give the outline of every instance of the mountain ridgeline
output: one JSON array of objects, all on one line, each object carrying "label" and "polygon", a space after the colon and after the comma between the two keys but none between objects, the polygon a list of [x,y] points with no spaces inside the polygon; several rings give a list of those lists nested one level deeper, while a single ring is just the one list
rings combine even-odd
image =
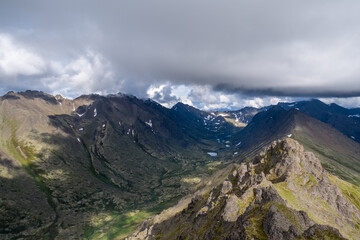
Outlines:
[{"label": "mountain ridgeline", "polygon": [[[147,239],[265,239],[281,240],[286,239],[342,239],[346,238],[357,239],[360,233],[358,226],[360,218],[360,208],[347,193],[342,191],[341,187],[346,183],[324,170],[315,155],[309,152],[305,152],[303,147],[294,140],[288,138],[281,141],[275,141],[266,149],[250,161],[239,164],[233,164],[215,175],[207,183],[203,183],[192,196],[183,198],[178,204],[157,216],[146,221],[128,240]],[[358,191],[359,187],[353,189]]]},{"label": "mountain ridgeline", "polygon": [[[0,213],[0,239],[123,239],[132,233],[142,221],[150,217],[131,237],[137,239],[215,239],[264,239],[279,235],[283,238],[316,239],[317,235],[356,239],[359,233],[360,173],[360,110],[343,108],[335,104],[327,105],[317,100],[305,102],[284,103],[259,109],[245,108],[237,111],[217,112],[208,112],[180,103],[168,109],[153,101],[122,94],[104,96],[96,95],[84,95],[72,100],[36,91],[10,92],[0,98]],[[313,199],[312,205],[302,205],[304,193]],[[328,193],[320,190],[325,187],[329,188]]]}]

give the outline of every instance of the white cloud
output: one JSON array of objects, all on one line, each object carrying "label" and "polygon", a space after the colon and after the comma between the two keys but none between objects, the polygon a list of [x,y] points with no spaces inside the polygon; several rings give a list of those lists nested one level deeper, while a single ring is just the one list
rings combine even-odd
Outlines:
[{"label": "white cloud", "polygon": [[41,90],[53,93],[60,93],[67,97],[74,97],[81,94],[94,93],[106,94],[121,90],[124,80],[119,78],[115,79],[111,63],[99,53],[92,50],[85,50],[85,54],[80,54],[75,58],[71,59],[67,62],[56,59],[43,59],[39,53],[26,45],[15,41],[13,37],[7,34],[0,34],[0,83],[2,91],[14,90],[18,89],[22,90],[31,89]]},{"label": "white cloud", "polygon": [[28,49],[24,46],[20,44],[15,42],[9,35],[0,34],[0,76],[5,80],[10,78],[13,79],[20,75],[30,76],[35,75],[39,75],[45,72],[46,68],[45,61],[36,53]]},{"label": "white cloud", "polygon": [[101,54],[88,50],[86,54],[82,55],[75,59],[64,65],[56,61],[52,61],[50,65],[52,72],[50,75],[41,79],[42,83],[54,93],[59,93],[68,96],[74,96],[82,94],[94,93],[105,94],[110,93],[117,89],[121,89],[122,81],[114,81],[114,74],[112,70],[111,65]]},{"label": "white cloud", "polygon": [[360,97],[352,97],[350,98],[320,98],[320,100],[328,104],[333,103],[335,103],[339,105],[344,107],[351,108],[360,107]]},{"label": "white cloud", "polygon": [[270,103],[271,105],[275,105],[279,103],[280,102],[285,102],[286,100],[275,97],[274,97],[270,99]]},{"label": "white cloud", "polygon": [[147,94],[149,98],[155,98],[157,94],[163,95],[162,91],[165,87],[169,85],[169,83],[165,83],[167,84],[154,85],[154,84],[149,86],[149,88],[147,90]]},{"label": "white cloud", "polygon": [[291,98],[265,97],[253,97],[245,96],[235,93],[228,93],[216,91],[211,88],[211,86],[189,85],[172,85],[171,82],[163,82],[165,83],[153,84],[147,89],[147,96],[152,99],[160,103],[166,107],[171,107],[179,101],[189,105],[194,106],[203,110],[214,110],[223,109],[236,110],[248,106],[259,108],[268,105],[275,105],[279,102],[288,102]]},{"label": "white cloud", "polygon": [[249,100],[245,100],[244,103],[247,107],[248,106],[256,108],[259,108],[264,106],[264,100],[262,98],[256,97],[254,98]]}]

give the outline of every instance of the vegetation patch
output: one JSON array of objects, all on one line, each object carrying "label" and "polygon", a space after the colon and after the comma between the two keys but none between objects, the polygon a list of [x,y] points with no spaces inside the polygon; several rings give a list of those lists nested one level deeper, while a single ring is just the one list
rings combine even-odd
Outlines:
[{"label": "vegetation patch", "polygon": [[222,162],[220,161],[215,161],[210,163],[209,163],[206,165],[208,169],[208,170],[212,171],[217,170],[220,165],[222,165]]},{"label": "vegetation patch", "polygon": [[286,206],[282,204],[276,204],[276,205],[281,213],[282,213],[284,217],[290,221],[296,228],[302,231],[301,227],[297,219],[297,218],[293,212]]},{"label": "vegetation patch", "polygon": [[316,199],[319,204],[323,207],[325,211],[329,212],[334,215],[336,216],[340,215],[335,211],[334,210],[330,205],[321,199],[322,198],[317,197]]},{"label": "vegetation patch", "polygon": [[200,183],[201,179],[202,178],[196,177],[184,177],[186,178],[182,178],[181,181],[185,183],[192,184],[196,184]]},{"label": "vegetation patch", "polygon": [[87,239],[99,239],[103,240],[118,239],[123,239],[136,230],[140,223],[149,218],[159,213],[173,204],[173,201],[170,201],[159,204],[155,207],[150,209],[136,210],[124,212],[117,214],[103,214],[93,217],[91,221],[85,228],[85,232],[83,236]]},{"label": "vegetation patch", "polygon": [[237,121],[234,119],[226,117],[224,117],[227,122],[230,123],[236,127],[246,127],[246,124],[242,122],[238,121]]},{"label": "vegetation patch", "polygon": [[254,198],[254,196],[253,189],[248,189],[243,195],[239,201],[238,202],[239,209],[238,214],[238,215],[242,215],[250,204],[253,202]]},{"label": "vegetation patch", "polygon": [[329,174],[329,178],[333,184],[337,185],[341,190],[343,194],[347,197],[350,202],[353,203],[360,211],[360,187],[356,186],[341,179],[333,175]]},{"label": "vegetation patch", "polygon": [[269,208],[271,204],[268,203],[261,207],[257,206],[249,213],[249,219],[247,220],[249,224],[245,228],[246,235],[247,239],[254,239],[263,240],[267,239],[267,236],[264,231],[263,223],[265,215]]},{"label": "vegetation patch", "polygon": [[318,185],[318,183],[315,178],[312,174],[308,174],[309,179],[307,183],[305,185],[308,189],[312,189],[311,188]]},{"label": "vegetation patch", "polygon": [[294,196],[293,191],[289,189],[286,182],[281,182],[273,185],[274,187],[283,199],[284,199],[293,207],[298,210],[301,210],[301,208],[299,207],[297,198]]},{"label": "vegetation patch", "polygon": [[338,234],[336,232],[329,230],[321,231],[316,229],[311,237],[304,238],[306,237],[301,237],[298,239],[303,240],[320,240],[318,239],[327,240],[341,240],[344,238],[340,238]]}]

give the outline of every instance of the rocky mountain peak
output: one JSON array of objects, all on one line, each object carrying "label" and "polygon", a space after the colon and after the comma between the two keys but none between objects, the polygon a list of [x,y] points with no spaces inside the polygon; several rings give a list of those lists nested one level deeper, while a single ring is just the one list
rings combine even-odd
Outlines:
[{"label": "rocky mountain peak", "polygon": [[[332,237],[331,239],[343,239],[343,236],[350,239],[356,239],[360,232],[356,226],[360,219],[360,210],[347,198],[336,184],[335,178],[322,168],[320,160],[312,153],[304,151],[303,146],[293,139],[288,138],[283,140],[274,142],[251,161],[232,166],[226,178],[220,185],[214,187],[205,194],[196,193],[188,205],[182,209],[175,208],[179,213],[161,222],[150,220],[128,239],[186,239],[196,235],[200,239],[212,239],[216,236],[220,239],[313,239]],[[153,219],[165,219],[160,217]]]}]

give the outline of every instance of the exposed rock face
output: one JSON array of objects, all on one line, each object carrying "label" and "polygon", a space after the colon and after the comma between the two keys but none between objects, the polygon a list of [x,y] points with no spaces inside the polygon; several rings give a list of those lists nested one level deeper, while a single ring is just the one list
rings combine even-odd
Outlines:
[{"label": "exposed rock face", "polygon": [[301,235],[301,231],[308,228],[315,224],[308,216],[305,212],[301,211],[300,212],[288,209],[287,214],[291,216],[291,220],[286,216],[282,213],[276,205],[272,205],[267,212],[265,216],[263,226],[264,224],[264,231],[268,237],[268,239],[274,240],[291,239],[297,238]]},{"label": "exposed rock face", "polygon": [[221,193],[222,195],[226,195],[228,192],[232,190],[232,183],[229,181],[224,181],[222,186]]},{"label": "exposed rock face", "polygon": [[298,142],[290,139],[282,141],[276,141],[251,162],[234,165],[227,178],[223,183],[215,187],[207,194],[194,198],[189,205],[173,217],[159,221],[148,220],[147,224],[132,235],[128,239],[189,239],[272,239],[276,240],[289,239],[345,239],[358,239],[360,232],[357,226],[360,221],[360,211],[350,197],[344,195],[342,190],[332,182],[336,178],[328,173],[323,169],[319,160],[312,153],[306,152]]},{"label": "exposed rock face", "polygon": [[234,194],[227,199],[226,203],[222,216],[225,221],[230,222],[235,222],[237,219],[238,218],[239,206],[238,202],[240,201],[238,197]]}]

